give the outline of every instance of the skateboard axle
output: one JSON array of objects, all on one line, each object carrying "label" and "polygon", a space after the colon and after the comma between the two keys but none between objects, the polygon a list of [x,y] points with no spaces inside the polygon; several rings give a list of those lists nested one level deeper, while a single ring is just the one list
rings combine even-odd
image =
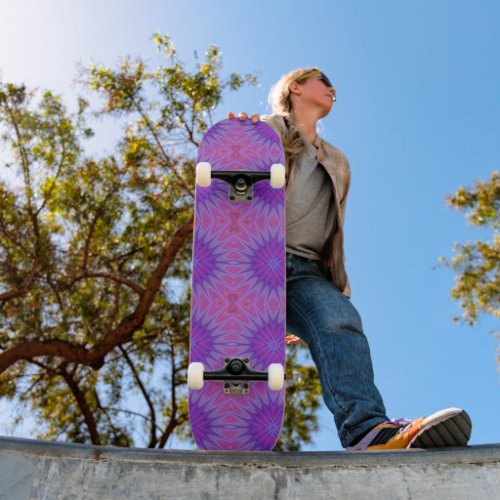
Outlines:
[{"label": "skateboard axle", "polygon": [[220,370],[204,372],[204,380],[215,380],[231,382],[244,381],[268,381],[268,373],[265,371],[256,371],[249,368],[249,359],[247,358],[242,359],[238,358],[226,358],[224,368]]},{"label": "skateboard axle", "polygon": [[212,178],[220,179],[229,184],[230,188],[229,199],[233,201],[237,200],[242,201],[251,201],[253,198],[253,185],[257,182],[267,179],[270,179],[270,172],[252,171],[212,171],[211,174]]}]

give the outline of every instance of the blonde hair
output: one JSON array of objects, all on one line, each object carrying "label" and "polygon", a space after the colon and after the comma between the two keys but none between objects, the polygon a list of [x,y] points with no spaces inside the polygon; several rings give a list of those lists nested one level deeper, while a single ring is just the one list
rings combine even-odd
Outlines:
[{"label": "blonde hair", "polygon": [[271,106],[273,113],[283,115],[287,126],[287,130],[282,140],[284,149],[289,167],[291,167],[295,161],[305,151],[305,145],[303,137],[289,116],[292,109],[292,103],[290,97],[290,84],[294,81],[298,81],[308,74],[319,70],[313,67],[295,69],[284,75],[273,85],[269,94],[268,102]]},{"label": "blonde hair", "polygon": [[292,104],[290,97],[290,84],[294,81],[300,81],[304,76],[319,70],[313,67],[308,67],[306,68],[302,68],[296,69],[282,76],[272,87],[269,96],[269,104],[271,105],[273,113],[278,114],[287,115],[291,112]]}]

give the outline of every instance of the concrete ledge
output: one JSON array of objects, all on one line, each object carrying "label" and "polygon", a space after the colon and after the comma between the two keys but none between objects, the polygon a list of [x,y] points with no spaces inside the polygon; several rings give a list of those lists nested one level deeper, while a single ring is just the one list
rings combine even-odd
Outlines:
[{"label": "concrete ledge", "polygon": [[428,451],[417,450],[359,453],[336,452],[262,453],[240,453],[136,449],[126,449],[46,442],[14,438],[0,438],[0,498],[12,500],[25,499],[115,499],[127,497],[132,499],[283,499],[304,498],[355,499],[489,499],[498,498],[500,489],[500,444]]}]

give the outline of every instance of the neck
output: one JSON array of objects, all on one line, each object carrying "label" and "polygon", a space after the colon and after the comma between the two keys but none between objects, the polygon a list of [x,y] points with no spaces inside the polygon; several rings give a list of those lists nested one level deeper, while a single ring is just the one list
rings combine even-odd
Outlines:
[{"label": "neck", "polygon": [[307,140],[312,143],[314,142],[317,136],[317,126],[318,118],[317,114],[314,109],[294,109],[290,112],[290,116],[294,123],[302,132]]}]

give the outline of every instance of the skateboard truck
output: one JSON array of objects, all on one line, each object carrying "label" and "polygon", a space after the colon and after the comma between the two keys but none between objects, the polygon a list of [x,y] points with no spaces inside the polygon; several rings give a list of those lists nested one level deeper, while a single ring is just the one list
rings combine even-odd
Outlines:
[{"label": "skateboard truck", "polygon": [[239,359],[241,358],[225,358],[225,367],[221,370],[205,373],[204,380],[218,380],[225,381],[224,386],[224,394],[249,394],[249,381],[264,381],[268,380],[268,376],[267,372],[262,372],[254,370],[249,367],[250,362],[249,358]]},{"label": "skateboard truck", "polygon": [[267,381],[269,386],[273,390],[279,390],[283,387],[285,375],[284,374],[283,365],[276,363],[271,363],[266,371],[258,371],[250,368],[250,358],[224,358],[225,365],[221,370],[209,371],[205,372],[201,363],[191,363],[188,370],[188,386],[194,389],[201,388],[204,380],[219,381],[224,381],[224,394],[237,394],[241,395],[248,394],[250,382],[261,381]]},{"label": "skateboard truck", "polygon": [[268,172],[262,171],[240,170],[212,170],[209,162],[199,162],[196,168],[196,183],[205,187],[210,185],[212,178],[216,178],[229,184],[229,200],[234,201],[252,201],[253,197],[253,185],[256,183],[266,179],[270,179],[272,188],[279,188],[285,186],[286,177],[284,164],[272,164]]},{"label": "skateboard truck", "polygon": [[271,175],[269,172],[234,171],[212,171],[212,177],[223,181],[229,184],[229,199],[232,201],[252,201],[253,197],[253,185],[258,182],[266,179],[270,179]]}]

